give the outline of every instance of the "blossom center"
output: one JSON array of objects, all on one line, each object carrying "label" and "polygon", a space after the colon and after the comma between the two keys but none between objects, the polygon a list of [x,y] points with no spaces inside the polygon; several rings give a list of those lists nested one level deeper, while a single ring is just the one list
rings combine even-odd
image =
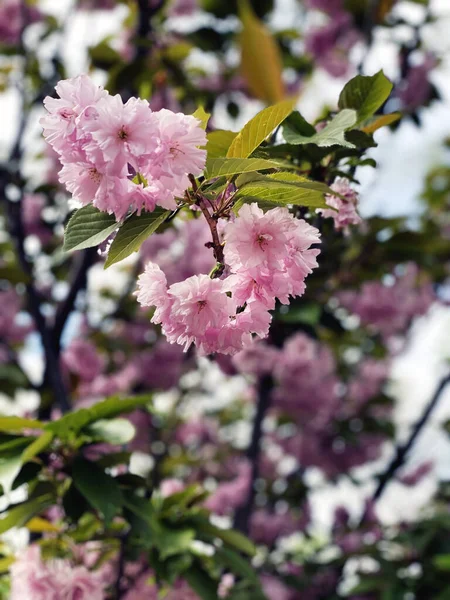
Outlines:
[{"label": "blossom center", "polygon": [[273,237],[267,234],[258,234],[256,239],[256,243],[260,246],[261,250],[265,251],[264,250],[266,246],[267,246],[272,238]]},{"label": "blossom center", "polygon": [[205,308],[207,304],[206,300],[200,300],[198,301],[197,302],[198,310],[198,314]]},{"label": "blossom center", "polygon": [[101,174],[98,172],[96,168],[90,168],[88,172],[89,177],[96,183],[100,183],[102,178]]},{"label": "blossom center", "polygon": [[118,138],[121,140],[125,140],[127,139],[129,135],[124,126],[122,126],[118,133]]}]

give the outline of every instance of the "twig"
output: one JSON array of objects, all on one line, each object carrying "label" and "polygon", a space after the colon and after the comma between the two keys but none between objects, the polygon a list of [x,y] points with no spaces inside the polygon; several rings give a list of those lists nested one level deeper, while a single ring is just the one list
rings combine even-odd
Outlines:
[{"label": "twig", "polygon": [[397,446],[396,454],[384,472],[379,477],[379,482],[373,497],[374,501],[378,500],[383,493],[387,485],[400,467],[404,464],[408,454],[417,438],[426,424],[430,416],[437,404],[445,388],[450,382],[450,373],[442,378],[435,391],[431,399],[425,408],[422,415],[416,423],[413,428],[408,439],[404,444]]},{"label": "twig", "polygon": [[195,178],[191,175],[188,176],[191,183],[196,203],[201,210],[207,222],[211,232],[212,238],[212,246],[215,259],[220,266],[215,271],[215,277],[219,277],[223,272],[225,265],[223,249],[223,245],[220,240],[217,228],[217,221],[210,212],[206,204],[206,199],[199,190]]},{"label": "twig", "polygon": [[251,462],[252,470],[247,499],[244,505],[236,511],[234,522],[234,527],[245,534],[249,533],[250,517],[253,510],[255,496],[256,492],[255,487],[255,482],[259,475],[259,466],[261,450],[262,424],[270,404],[273,381],[270,375],[266,375],[259,380],[258,387],[258,398],[257,409],[253,424],[252,435],[250,443],[246,453],[247,459]]},{"label": "twig", "polygon": [[117,574],[115,584],[114,597],[116,600],[120,600],[121,596],[121,581],[124,575],[125,567],[125,549],[127,541],[129,536],[129,532],[128,532],[120,538],[120,545],[118,561]]}]

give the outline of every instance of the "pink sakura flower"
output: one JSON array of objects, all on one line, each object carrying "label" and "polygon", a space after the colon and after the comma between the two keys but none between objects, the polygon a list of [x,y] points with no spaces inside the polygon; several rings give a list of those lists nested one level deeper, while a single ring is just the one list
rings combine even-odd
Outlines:
[{"label": "pink sakura flower", "polygon": [[171,303],[171,312],[170,319],[161,325],[169,341],[176,342],[188,348],[196,339],[200,341],[213,331],[220,331],[228,325],[231,316],[235,314],[236,307],[233,301],[226,293],[223,281],[216,279],[211,279],[206,275],[191,276],[183,282],[173,284],[168,291]]},{"label": "pink sakura flower", "polygon": [[64,154],[76,138],[77,119],[85,109],[98,103],[101,98],[105,98],[109,93],[100,86],[96,86],[88,76],[83,74],[74,78],[60,81],[55,88],[59,98],[45,97],[44,105],[49,114],[41,118],[40,122],[44,131],[44,136],[49,144],[60,154]]},{"label": "pink sakura flower", "polygon": [[235,579],[234,575],[230,573],[227,573],[222,576],[218,588],[218,598],[227,598],[235,584]]},{"label": "pink sakura flower", "polygon": [[348,232],[348,225],[358,225],[362,220],[357,212],[358,196],[355,190],[351,188],[347,179],[343,178],[337,178],[331,186],[331,188],[342,196],[332,195],[326,195],[326,201],[328,205],[337,210],[327,209],[319,209],[317,212],[321,213],[326,218],[330,217],[334,219],[334,225],[337,230],[343,230]]},{"label": "pink sakura flower", "polygon": [[73,568],[67,560],[54,560],[46,563],[42,561],[39,546],[31,545],[17,559],[10,569],[11,577],[11,587],[10,600],[24,600],[28,599],[39,600],[94,600],[104,600],[104,584],[100,575],[91,572],[82,566]]},{"label": "pink sakura flower", "polygon": [[166,109],[162,109],[155,114],[158,130],[157,134],[159,145],[154,161],[165,170],[169,175],[182,176],[188,173],[199,175],[203,172],[206,158],[206,151],[198,148],[207,145],[206,133],[200,126],[200,121],[193,116],[180,113],[174,113]]},{"label": "pink sakura flower", "polygon": [[95,346],[90,342],[80,339],[74,339],[64,351],[62,355],[63,362],[69,371],[76,373],[79,377],[85,381],[91,381],[97,377],[103,370],[105,362],[102,356],[99,355]]},{"label": "pink sakura flower", "polygon": [[154,120],[147,101],[131,97],[124,105],[120,95],[103,97],[95,106],[95,111],[88,122],[86,128],[92,135],[92,141],[87,147],[87,151],[95,163],[99,150],[103,160],[107,163],[109,170],[114,173],[118,170],[121,171],[128,162],[135,166],[138,158],[143,154],[150,154],[157,142]]},{"label": "pink sakura flower", "polygon": [[290,224],[288,209],[276,208],[265,213],[255,203],[245,205],[240,209],[238,218],[227,226],[225,230],[225,255],[226,263],[235,271],[241,268],[249,269],[264,264],[270,267],[277,267],[284,260],[288,238],[288,231]]},{"label": "pink sakura flower", "polygon": [[161,482],[160,489],[161,497],[165,498],[172,495],[182,491],[185,487],[184,483],[178,479],[173,478],[171,479],[166,479]]},{"label": "pink sakura flower", "polygon": [[[58,154],[63,167],[60,173],[60,180],[83,206],[91,202],[99,210],[114,214],[119,221],[131,210],[140,211],[153,211],[157,204],[171,210],[176,208],[175,196],[182,196],[189,184],[188,173],[198,175],[203,172],[207,151],[197,148],[206,144],[206,135],[196,118],[164,109],[156,113],[152,112],[147,101],[131,97],[124,105],[119,95],[112,97],[103,88],[96,86],[85,74],[75,78],[60,82],[56,88],[59,98],[46,98],[44,102],[48,114],[41,119],[45,138]],[[132,182],[132,176],[139,172],[145,179],[145,184]]]},{"label": "pink sakura flower", "polygon": [[243,206],[234,222],[230,222],[225,229],[225,259],[232,271],[230,278],[232,292],[240,306],[245,299],[257,301],[269,309],[274,309],[276,297],[283,303],[289,303],[289,296],[302,295],[305,288],[304,279],[317,265],[316,258],[320,251],[309,247],[313,244],[319,243],[319,231],[302,220],[295,219],[285,208],[276,208],[264,213],[255,203]]},{"label": "pink sakura flower", "polygon": [[115,215],[119,221],[128,213],[132,200],[133,184],[128,180],[123,170],[120,176],[107,174],[99,169],[105,166],[97,167],[94,163],[84,162],[66,163],[61,170],[59,176],[60,182],[64,184],[74,199],[84,206],[92,202],[95,207],[104,212]]},{"label": "pink sakura flower", "polygon": [[252,466],[248,460],[240,460],[235,466],[235,478],[231,480],[220,483],[214,493],[206,500],[205,505],[211,512],[222,515],[228,514],[243,504],[247,500],[250,483]]},{"label": "pink sakura flower", "polygon": [[236,219],[225,226],[225,260],[232,273],[222,280],[212,279],[205,275],[192,276],[167,288],[167,282],[163,272],[156,264],[149,263],[139,279],[137,297],[141,305],[157,307],[152,321],[160,325],[169,342],[184,345],[186,350],[193,342],[201,354],[219,352],[223,354],[234,354],[251,343],[254,335],[263,338],[268,335],[271,318],[269,310],[274,308],[276,297],[288,304],[290,295],[300,295],[305,289],[304,279],[317,264],[316,259],[319,250],[310,248],[311,244],[319,242],[318,231],[301,220],[297,221],[286,209],[276,208],[264,214],[255,203],[243,207]]}]

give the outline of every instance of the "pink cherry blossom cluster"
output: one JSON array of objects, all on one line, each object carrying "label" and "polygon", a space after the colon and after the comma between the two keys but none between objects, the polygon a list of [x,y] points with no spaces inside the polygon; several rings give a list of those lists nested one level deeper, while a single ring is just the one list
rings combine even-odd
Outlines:
[{"label": "pink cherry blossom cluster", "polygon": [[39,600],[47,600],[61,598],[84,600],[103,600],[105,583],[99,574],[93,573],[83,566],[72,567],[67,560],[56,560],[45,562],[41,558],[39,546],[31,545],[22,553],[11,567],[11,589],[10,600],[24,600],[28,599]]},{"label": "pink cherry blossom cluster", "polygon": [[426,313],[436,298],[432,285],[428,280],[423,280],[416,264],[408,263],[405,267],[403,273],[395,274],[392,282],[372,281],[365,282],[358,291],[350,290],[341,292],[338,297],[341,304],[350,312],[360,317],[362,325],[368,327],[371,332],[378,333],[386,340],[396,335],[401,335],[415,317]]},{"label": "pink cherry blossom cluster", "polygon": [[325,197],[326,203],[332,208],[328,209],[318,209],[318,212],[322,214],[325,218],[333,217],[334,223],[335,230],[343,230],[345,234],[349,232],[349,225],[358,225],[362,220],[357,211],[358,200],[358,196],[355,190],[351,188],[348,179],[338,177],[330,187],[335,192],[340,195],[327,194]]},{"label": "pink cherry blossom cluster", "polygon": [[276,299],[288,305],[290,296],[300,296],[305,290],[305,278],[317,264],[316,258],[320,251],[310,246],[319,242],[319,231],[302,220],[295,219],[286,208],[275,208],[264,213],[255,203],[241,207],[237,218],[226,223],[223,230],[226,273],[221,279],[214,279],[204,274],[191,276],[168,287],[166,275],[157,264],[149,262],[138,281],[137,299],[142,306],[155,306],[152,323],[161,324],[163,332],[169,342],[184,345],[186,351],[194,342],[200,354],[220,353],[233,354],[251,343],[253,334],[261,338],[267,337],[271,319],[270,310],[274,309]]},{"label": "pink cherry blossom cluster", "polygon": [[112,96],[100,86],[96,85],[86,74],[71,79],[60,81],[56,87],[59,98],[47,97],[44,101],[48,114],[41,119],[45,138],[57,153],[63,166],[59,176],[75,200],[85,205],[91,202],[100,210],[115,215],[119,221],[131,210],[142,210],[153,211],[156,204],[169,209],[176,208],[175,197],[182,195],[189,184],[187,174],[199,175],[203,172],[207,152],[198,147],[206,145],[206,135],[199,121],[195,117],[163,109],[153,113],[146,100],[131,98],[124,104],[119,95]]}]

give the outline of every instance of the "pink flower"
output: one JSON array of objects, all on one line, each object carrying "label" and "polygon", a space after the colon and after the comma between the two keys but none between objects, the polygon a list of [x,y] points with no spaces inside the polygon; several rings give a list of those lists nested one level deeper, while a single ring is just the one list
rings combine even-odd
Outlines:
[{"label": "pink flower", "polygon": [[289,296],[302,295],[305,288],[304,279],[317,265],[316,258],[320,251],[309,247],[319,242],[319,232],[303,220],[295,219],[286,208],[275,208],[265,213],[254,203],[242,207],[235,221],[228,223],[225,229],[225,261],[231,267],[230,286],[237,303],[241,305],[246,301],[252,300],[263,305],[269,309],[274,309],[276,297],[283,303],[289,303]]},{"label": "pink flower", "polygon": [[227,326],[231,315],[235,314],[235,306],[232,300],[227,296],[224,284],[221,280],[211,279],[205,275],[191,276],[183,282],[175,283],[170,287],[168,292],[171,302],[171,311],[170,320],[163,323],[163,330],[169,341],[180,343],[187,349],[196,339],[200,341],[212,330],[220,331]]},{"label": "pink flower", "polygon": [[225,261],[235,271],[241,268],[250,269],[264,264],[270,267],[278,267],[284,259],[288,242],[288,231],[290,227],[289,212],[282,208],[276,208],[264,213],[256,203],[246,204],[240,209],[238,218],[227,226],[225,230]]},{"label": "pink flower", "polygon": [[308,34],[305,41],[306,50],[314,59],[317,65],[321,67],[334,77],[339,77],[343,76],[347,73],[349,66],[348,54],[351,49],[360,39],[360,35],[354,27],[352,22],[352,18],[350,14],[345,12],[337,12],[332,15],[333,18],[326,24],[319,28],[312,29]]},{"label": "pink flower", "polygon": [[218,598],[227,598],[233,587],[235,583],[235,579],[234,575],[230,573],[227,573],[222,576],[218,588]]},{"label": "pink flower", "polygon": [[267,575],[261,576],[261,581],[264,593],[269,600],[294,600],[294,596],[295,592],[290,589],[285,585],[276,577]]},{"label": "pink flower", "polygon": [[49,114],[41,118],[40,122],[44,131],[44,136],[49,144],[61,154],[71,150],[70,146],[75,142],[77,137],[76,133],[77,119],[85,109],[98,103],[100,99],[105,97],[109,94],[100,86],[95,85],[89,77],[83,74],[74,78],[60,81],[55,88],[59,98],[45,97],[44,105]]},{"label": "pink flower", "polygon": [[325,218],[330,217],[334,219],[334,225],[337,230],[343,230],[348,231],[348,225],[358,225],[362,220],[357,211],[358,197],[356,192],[351,188],[347,179],[343,178],[337,178],[330,187],[343,197],[332,195],[326,195],[326,201],[328,205],[337,210],[323,209],[317,209]]},{"label": "pink flower", "polygon": [[317,264],[316,257],[320,250],[309,247],[319,241],[318,231],[302,220],[296,220],[287,209],[276,208],[264,214],[255,203],[242,208],[237,218],[225,226],[225,259],[230,275],[220,280],[203,275],[192,276],[167,288],[167,281],[158,265],[150,263],[138,283],[138,301],[144,306],[155,306],[156,310],[151,322],[161,324],[163,332],[170,343],[183,344],[186,350],[193,342],[201,354],[221,353],[234,354],[251,343],[254,335],[263,338],[268,335],[271,318],[269,310],[274,308],[276,297],[288,304],[290,295],[300,295],[305,289],[304,279]]},{"label": "pink flower", "polygon": [[[155,163],[169,175],[181,177],[189,173],[200,175],[203,171],[206,159],[206,151],[199,148],[206,145],[206,134],[200,125],[200,121],[193,116],[180,113],[174,113],[166,109],[162,109],[153,115],[155,115],[158,130],[157,134],[159,143],[159,147],[156,152]],[[182,187],[183,192],[186,186]]]},{"label": "pink flower", "polygon": [[0,44],[9,45],[15,45],[19,43],[20,36],[22,31],[24,17],[27,24],[35,22],[41,19],[42,15],[38,9],[34,6],[24,5],[22,0],[3,0],[0,4]]},{"label": "pink flower", "polygon": [[163,498],[165,498],[174,494],[182,491],[185,487],[184,483],[178,479],[173,478],[171,479],[166,479],[161,482],[160,488],[160,492]]},{"label": "pink flower", "polygon": [[97,377],[103,370],[105,363],[104,359],[99,355],[94,345],[88,341],[77,339],[72,341],[68,347],[64,351],[62,355],[62,359],[66,367],[72,372],[78,375],[82,380],[91,381]]},{"label": "pink flower", "polygon": [[84,206],[92,202],[95,207],[104,212],[115,215],[119,222],[127,213],[131,204],[131,193],[134,185],[127,179],[125,170],[114,175],[107,175],[105,165],[86,162],[75,162],[64,165],[60,172],[59,179],[73,195],[73,199],[79,202]]},{"label": "pink flower", "polygon": [[138,158],[144,154],[150,154],[157,144],[156,129],[153,116],[147,101],[134,98],[130,98],[124,105],[119,94],[113,97],[108,95],[103,98],[96,104],[94,112],[88,122],[86,128],[92,135],[92,143],[87,145],[87,152],[94,161],[98,151],[102,152],[102,157],[111,172],[115,173],[117,169],[121,170],[128,162],[136,168]]},{"label": "pink flower", "polygon": [[10,569],[11,577],[11,589],[10,600],[103,600],[105,591],[104,584],[100,575],[89,571],[84,567],[80,566],[73,568],[67,560],[55,560],[44,563],[40,555],[40,549],[36,544],[27,548],[17,559]]},{"label": "pink flower", "polygon": [[403,274],[396,275],[391,285],[387,285],[381,281],[370,281],[363,284],[359,291],[344,291],[339,294],[339,300],[346,309],[360,317],[361,323],[387,339],[404,331],[415,316],[424,314],[428,309],[435,298],[433,288],[429,282],[420,280],[418,268],[414,263],[409,263],[404,270]]},{"label": "pink flower", "polygon": [[252,468],[250,463],[246,460],[241,459],[235,466],[235,478],[229,481],[220,483],[214,493],[206,500],[205,505],[210,511],[221,515],[228,514],[243,504],[247,500],[250,483],[251,473]]},{"label": "pink flower", "polygon": [[[112,97],[102,88],[94,84],[87,75],[59,82],[56,88],[59,98],[55,99],[47,97],[44,101],[48,114],[41,119],[45,138],[58,154],[63,167],[59,179],[83,206],[91,202],[99,210],[114,214],[119,221],[130,211],[153,211],[157,204],[171,210],[176,208],[175,196],[182,196],[189,185],[188,173],[201,174],[205,165],[206,151],[198,148],[206,144],[206,135],[196,118],[164,109],[156,113],[152,112],[147,101],[131,97],[124,105],[119,95]],[[132,181],[137,172],[144,178],[140,184]]]},{"label": "pink flower", "polygon": [[167,292],[167,281],[165,275],[158,265],[150,262],[146,265],[144,273],[139,276],[137,284],[139,290],[136,292],[137,300],[143,307],[155,306],[156,310],[153,316],[152,321],[156,323],[161,322],[167,310],[170,306],[170,301]]}]

